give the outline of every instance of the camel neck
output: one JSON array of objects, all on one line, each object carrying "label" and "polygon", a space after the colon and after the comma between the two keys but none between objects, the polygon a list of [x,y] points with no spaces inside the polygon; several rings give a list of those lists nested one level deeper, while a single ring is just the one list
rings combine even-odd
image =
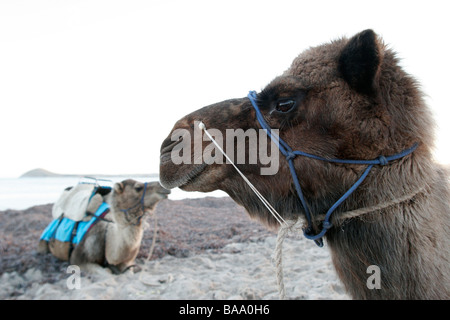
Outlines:
[{"label": "camel neck", "polygon": [[[326,236],[327,244],[331,252],[332,259],[336,272],[341,279],[350,295],[357,299],[411,299],[395,288],[405,287],[404,268],[407,268],[408,262],[411,257],[411,248],[404,245],[404,237],[409,237],[415,234],[414,220],[418,217],[408,214],[419,209],[428,201],[425,189],[412,194],[405,195],[404,199],[399,199],[398,203],[393,202],[385,205],[381,208],[368,208],[365,213],[355,211],[356,217],[350,217],[342,221],[328,232]],[[368,284],[372,268],[377,268],[381,274],[381,283],[383,291],[372,288]],[[418,280],[409,280],[408,284]]]}]

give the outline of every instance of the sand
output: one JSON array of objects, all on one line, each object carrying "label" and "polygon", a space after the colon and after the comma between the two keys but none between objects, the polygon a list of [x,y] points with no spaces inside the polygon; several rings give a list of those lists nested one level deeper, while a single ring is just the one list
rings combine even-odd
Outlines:
[{"label": "sand", "polygon": [[[46,217],[51,208],[51,204],[20,211],[11,210],[0,213],[0,230],[2,234],[2,256],[0,260],[0,299],[98,299],[102,300],[117,299],[183,299],[194,300],[217,299],[222,300],[279,299],[273,257],[276,235],[248,218],[243,210],[228,198],[206,198],[173,201],[168,199],[160,203],[155,213],[158,224],[158,235],[154,253],[149,261],[147,256],[153,234],[154,217],[147,217],[145,234],[141,250],[136,261],[138,268],[130,270],[120,275],[114,275],[108,270],[95,265],[83,266],[80,274],[68,272],[69,263],[60,261],[50,255],[41,255],[36,252],[32,242],[39,238],[41,226],[48,222],[31,223],[35,228],[14,223],[13,219],[30,220]],[[285,240],[283,257],[286,294],[288,299],[349,299],[333,269],[328,249],[319,247],[300,236],[291,236]],[[14,236],[20,233],[28,242],[14,242]]]}]

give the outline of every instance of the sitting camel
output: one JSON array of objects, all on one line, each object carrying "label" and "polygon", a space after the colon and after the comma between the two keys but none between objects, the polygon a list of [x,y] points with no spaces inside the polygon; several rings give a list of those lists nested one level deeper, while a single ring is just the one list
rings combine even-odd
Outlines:
[{"label": "sitting camel", "polygon": [[[69,259],[70,264],[81,265],[93,263],[108,267],[115,273],[121,273],[132,265],[139,251],[143,235],[143,229],[142,218],[146,212],[153,210],[159,201],[167,198],[170,191],[162,187],[158,182],[143,183],[130,179],[128,179],[114,185],[112,192],[104,196],[108,208],[82,238],[80,242],[76,244],[72,251],[68,252],[69,244],[65,242],[53,241],[48,242],[41,240],[39,246],[39,252],[50,252],[54,255],[65,260]],[[93,202],[98,202],[97,196],[92,198]],[[93,206],[98,208],[98,204]]]},{"label": "sitting camel", "polygon": [[[304,236],[321,244],[324,238],[330,250],[334,266],[348,293],[355,299],[450,299],[450,200],[448,177],[432,157],[434,123],[417,82],[400,67],[395,53],[371,30],[366,30],[349,39],[343,38],[307,50],[299,55],[285,72],[270,83],[259,93],[251,92],[248,97],[229,100],[199,109],[178,121],[167,139],[161,144],[160,177],[162,185],[168,188],[179,187],[184,190],[207,192],[219,189],[226,192],[252,216],[271,226],[278,226],[278,222],[256,195],[256,189],[274,208],[284,220],[302,220]],[[279,159],[278,170],[272,174],[261,174],[264,163],[260,158],[257,163],[241,163],[236,166],[253,186],[247,183],[212,142],[197,148],[191,137],[209,133],[207,129],[214,129],[215,139],[239,128],[246,132],[257,131],[259,141],[274,142],[271,150],[278,149],[287,159]],[[235,146],[227,141],[225,153],[234,155],[241,148],[247,153],[241,159],[250,159],[250,146]],[[369,285],[372,270],[378,273],[380,286]],[[173,160],[183,150],[183,161]],[[215,161],[203,157],[211,154],[215,153]]]}]

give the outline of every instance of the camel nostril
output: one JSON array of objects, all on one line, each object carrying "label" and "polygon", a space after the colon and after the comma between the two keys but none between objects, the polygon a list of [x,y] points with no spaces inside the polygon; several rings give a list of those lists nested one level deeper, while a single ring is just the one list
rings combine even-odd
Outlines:
[{"label": "camel nostril", "polygon": [[170,136],[169,138],[168,138],[162,143],[160,151],[160,164],[162,165],[172,161],[171,154],[173,149],[179,144],[183,142],[183,138],[181,135],[177,140],[173,141]]},{"label": "camel nostril", "polygon": [[183,141],[183,137],[180,136],[177,140],[173,141],[172,141],[171,137],[169,137],[165,140],[164,141],[161,146],[160,153],[162,155],[166,153],[171,152],[172,150],[175,146]]}]

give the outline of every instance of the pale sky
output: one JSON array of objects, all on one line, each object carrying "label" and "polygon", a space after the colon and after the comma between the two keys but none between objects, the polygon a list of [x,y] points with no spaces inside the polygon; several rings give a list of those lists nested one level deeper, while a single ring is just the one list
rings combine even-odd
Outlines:
[{"label": "pale sky", "polygon": [[344,36],[350,37],[361,30],[372,28],[397,52],[405,69],[419,80],[439,124],[436,158],[439,162],[450,163],[450,154],[447,146],[450,135],[450,113],[447,76],[450,72],[448,33],[450,29],[447,1],[283,1],[210,1],[133,1],[89,0],[85,1],[41,0],[0,0],[0,177],[15,177],[38,166],[59,173],[102,173],[106,174],[157,173],[159,166],[159,147],[175,122],[186,114],[206,105],[227,99],[245,97],[249,90],[259,90],[290,66],[293,59],[304,49]]}]

